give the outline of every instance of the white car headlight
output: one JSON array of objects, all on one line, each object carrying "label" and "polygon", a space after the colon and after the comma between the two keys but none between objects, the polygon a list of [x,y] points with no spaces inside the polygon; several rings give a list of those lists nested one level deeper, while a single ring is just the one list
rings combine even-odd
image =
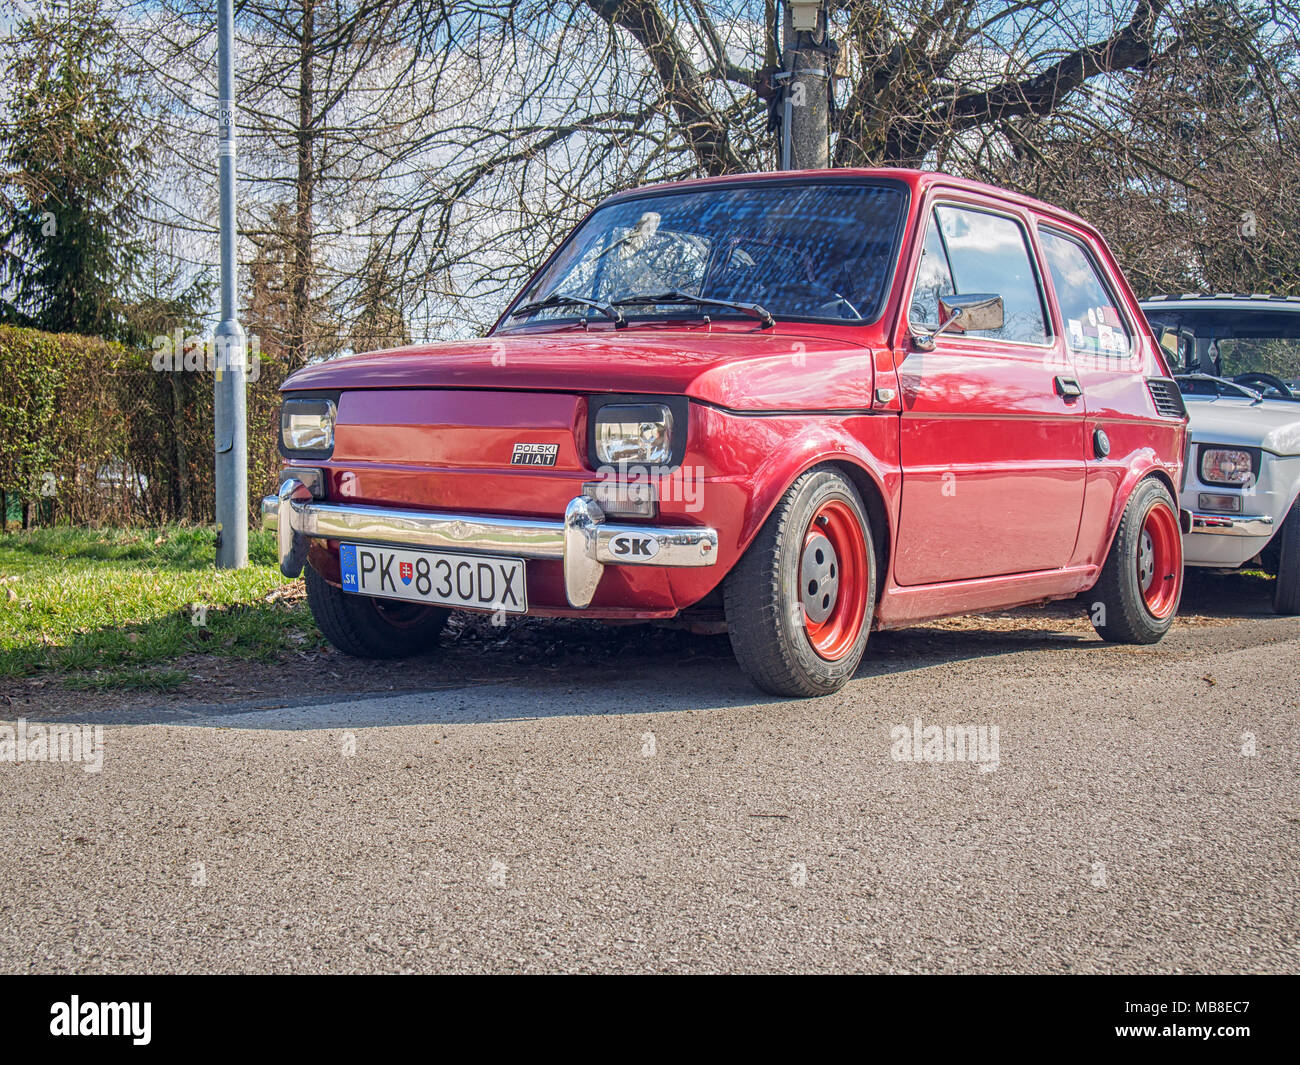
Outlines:
[{"label": "white car headlight", "polygon": [[595,436],[596,459],[603,464],[637,464],[657,466],[670,465],[673,453],[672,446],[673,418],[670,409],[663,404],[611,404],[600,407],[596,413]]},{"label": "white car headlight", "polygon": [[1200,455],[1200,478],[1203,483],[1218,485],[1242,485],[1253,483],[1255,474],[1253,457],[1250,451],[1234,448],[1202,447]]},{"label": "white car headlight", "polygon": [[322,398],[290,399],[284,401],[281,410],[281,431],[283,446],[288,452],[327,452],[332,450],[334,443],[334,428],[337,410],[333,400]]}]

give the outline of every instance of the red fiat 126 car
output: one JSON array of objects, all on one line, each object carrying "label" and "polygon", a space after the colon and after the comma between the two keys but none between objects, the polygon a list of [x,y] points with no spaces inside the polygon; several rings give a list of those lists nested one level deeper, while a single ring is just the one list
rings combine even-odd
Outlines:
[{"label": "red fiat 126 car", "polygon": [[390,658],[430,648],[451,609],[624,620],[690,618],[728,632],[741,667],[763,691],[796,696],[833,693],[855,673],[871,628],[1076,596],[1105,640],[1153,643],[1170,627],[1182,590],[1179,487],[1187,419],[1177,389],[1133,295],[1100,236],[1080,219],[1016,194],[938,174],[891,170],[838,170],[710,179],[633,190],[600,203],[527,284],[487,338],[351,356],[303,368],[285,383],[281,422],[284,483],[262,506],[289,577],[305,570],[309,603],[322,632],[345,653]]}]

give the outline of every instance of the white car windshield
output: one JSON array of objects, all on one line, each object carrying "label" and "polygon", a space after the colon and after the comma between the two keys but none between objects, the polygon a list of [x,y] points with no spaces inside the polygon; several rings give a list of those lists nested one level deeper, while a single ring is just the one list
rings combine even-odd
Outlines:
[{"label": "white car windshield", "polygon": [[1226,308],[1178,309],[1174,307],[1145,310],[1154,332],[1173,364],[1175,373],[1187,379],[1179,381],[1186,394],[1219,394],[1208,377],[1238,383],[1269,398],[1300,399],[1300,312]]}]

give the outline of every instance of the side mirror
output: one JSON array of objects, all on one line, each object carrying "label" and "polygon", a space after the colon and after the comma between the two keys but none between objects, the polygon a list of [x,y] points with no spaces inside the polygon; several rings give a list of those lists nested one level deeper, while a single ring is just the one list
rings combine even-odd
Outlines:
[{"label": "side mirror", "polygon": [[973,294],[954,294],[940,298],[939,305],[941,324],[933,333],[915,335],[914,342],[919,350],[930,351],[935,348],[935,339],[940,335],[954,328],[959,328],[963,331],[984,331],[1000,329],[1005,321],[1004,303],[1000,295],[985,293]]}]

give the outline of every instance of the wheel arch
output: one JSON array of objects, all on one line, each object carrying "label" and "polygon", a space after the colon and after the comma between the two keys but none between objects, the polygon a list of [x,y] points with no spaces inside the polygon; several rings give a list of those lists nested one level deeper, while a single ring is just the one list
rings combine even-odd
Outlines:
[{"label": "wheel arch", "polygon": [[894,521],[895,507],[890,503],[889,468],[858,440],[846,433],[836,433],[829,438],[823,437],[805,441],[806,446],[788,448],[778,462],[761,478],[762,490],[756,493],[756,504],[750,511],[739,542],[739,556],[743,556],[790,487],[808,471],[818,467],[829,467],[847,478],[859,492],[871,524],[872,543],[877,568],[876,595],[878,602],[888,572],[895,539]]},{"label": "wheel arch", "polygon": [[1157,479],[1165,486],[1174,502],[1176,510],[1180,509],[1179,490],[1172,474],[1153,452],[1147,451],[1135,456],[1129,463],[1124,477],[1116,491],[1108,518],[1104,549],[1098,557],[1104,561],[1111,549],[1121,521],[1134,492],[1140,483],[1150,478]]},{"label": "wheel arch", "polygon": [[841,459],[836,459],[822,464],[836,469],[847,477],[857,488],[867,512],[876,564],[876,579],[875,598],[878,603],[882,594],[892,552],[893,535],[882,489],[870,472],[863,466]]}]

